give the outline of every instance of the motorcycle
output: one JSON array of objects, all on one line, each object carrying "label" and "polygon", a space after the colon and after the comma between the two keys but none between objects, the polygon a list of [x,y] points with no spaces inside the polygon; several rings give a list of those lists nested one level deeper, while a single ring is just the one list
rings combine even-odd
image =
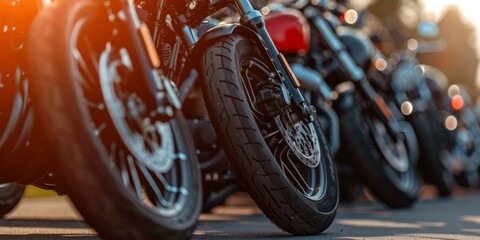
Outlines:
[{"label": "motorcycle", "polygon": [[[340,18],[344,12],[342,6],[324,1],[296,1],[292,3],[271,5],[261,10],[266,14],[267,28],[279,49],[287,56],[294,72],[320,114],[324,116],[327,128],[331,129],[331,144],[335,145],[335,134],[340,136],[340,149],[337,158],[342,163],[349,163],[365,185],[372,191],[376,198],[393,208],[407,207],[413,204],[417,198],[420,182],[416,169],[416,164],[418,148],[415,134],[411,126],[405,120],[392,101],[381,94],[369,80],[363,69],[364,65],[371,61],[370,42],[359,35],[353,34],[347,29],[341,27]],[[323,106],[330,104],[334,111]],[[340,130],[339,134],[334,130],[337,125]],[[357,52],[348,52],[351,48]]]},{"label": "motorcycle", "polygon": [[[450,85],[448,92],[451,100],[450,103],[453,113],[445,118],[445,127],[450,131],[455,132],[453,142],[456,143],[451,146],[451,165],[454,175],[456,181],[460,186],[470,188],[476,188],[480,186],[480,126],[474,110],[474,105],[470,97],[470,95],[466,87],[457,85]],[[454,121],[452,116],[455,116],[457,123]]]},{"label": "motorcycle", "polygon": [[419,145],[419,170],[425,182],[432,184],[437,188],[440,196],[448,196],[450,195],[455,183],[453,176],[452,169],[447,162],[446,158],[450,152],[450,147],[447,143],[447,130],[444,126],[442,111],[437,105],[431,88],[429,82],[434,81],[440,81],[441,76],[437,74],[431,74],[426,72],[428,66],[420,65],[415,57],[416,53],[408,49],[404,52],[397,52],[391,59],[387,59],[378,51],[372,62],[374,63],[369,72],[369,77],[376,86],[384,91],[402,113],[407,121],[411,124],[416,134]]},{"label": "motorcycle", "polygon": [[137,14],[137,6],[131,1],[64,0],[59,1],[40,12],[31,25],[26,42],[29,74],[32,85],[32,101],[39,118],[39,122],[44,130],[48,145],[55,153],[54,164],[63,188],[84,218],[105,239],[185,239],[191,237],[200,212],[202,195],[199,167],[188,131],[188,125],[180,110],[180,102],[176,91],[170,80],[154,68],[160,59],[156,52],[147,27],[141,23]]},{"label": "motorcycle", "polygon": [[[478,187],[480,183],[480,171],[480,162],[479,158],[480,144],[479,126],[472,102],[468,91],[465,87],[449,83],[449,79],[438,69],[432,66],[422,64],[420,66],[421,72],[426,80],[431,91],[436,108],[440,110],[440,117],[441,121],[437,124],[437,131],[442,133],[442,146],[444,146],[442,162],[449,170],[450,176],[453,176],[457,184],[463,187]],[[410,39],[410,51],[421,59],[430,55],[444,51],[446,46],[446,42],[438,38],[438,28],[435,24],[428,21],[422,21],[418,26],[418,32],[420,37],[425,38],[420,40]]]},{"label": "motorcycle", "polygon": [[[164,1],[138,1],[145,23],[150,27],[157,52],[163,57],[158,63],[158,69],[176,84],[183,103],[183,112],[194,121],[199,118],[211,120],[219,141],[202,141],[197,137],[197,149],[202,144],[208,143],[208,148],[214,149],[213,142],[220,142],[237,176],[260,209],[280,228],[292,234],[307,235],[320,233],[330,226],[335,216],[338,202],[338,185],[336,171],[313,108],[307,103],[291,70],[283,55],[278,52],[265,28],[261,14],[253,9],[249,2],[244,0],[210,1]],[[199,37],[196,29],[206,23],[204,19],[227,7],[236,12],[241,18],[240,23],[222,24],[209,30]]]},{"label": "motorcycle", "polygon": [[0,166],[0,201],[0,216],[4,216],[14,209],[22,197],[25,189],[24,185],[34,183],[42,187],[42,183],[39,179],[46,178],[51,167],[47,161],[46,152],[41,145],[40,132],[36,127],[35,115],[30,100],[30,82],[25,72],[26,66],[23,56],[25,50],[24,45],[24,39],[31,21],[39,10],[48,4],[44,1],[27,1],[23,0],[13,3],[9,1],[0,1],[0,24],[2,28],[0,35],[0,140]]},{"label": "motorcycle", "polygon": [[[387,60],[379,53],[374,62],[385,62],[383,69],[375,69],[370,72],[373,79],[379,86],[386,82],[385,79],[390,79],[391,88],[390,94],[406,118],[412,125],[418,137],[420,148],[420,170],[425,182],[430,183],[437,187],[440,196],[449,196],[456,182],[465,187],[478,186],[478,167],[477,152],[479,148],[478,141],[478,127],[472,112],[471,102],[467,92],[454,85],[447,90],[448,81],[441,71],[430,66],[419,63],[416,57],[419,55],[442,51],[445,45],[441,40],[433,41],[413,39],[408,39],[406,51],[395,53],[393,58]],[[419,24],[418,31],[420,36],[428,39],[438,31],[435,24],[424,21]]]},{"label": "motorcycle", "polygon": [[[441,113],[443,136],[443,144],[448,151],[444,153],[444,157],[441,162],[450,170],[450,174],[459,186],[467,188],[474,188],[479,186],[480,182],[480,161],[478,157],[480,149],[480,135],[478,119],[475,114],[474,107],[467,89],[465,87],[453,84],[448,87],[448,82],[445,77],[443,83],[431,79],[430,86],[436,90],[434,97],[436,105],[441,109]],[[439,74],[438,70],[429,66],[424,66],[426,76]]]}]

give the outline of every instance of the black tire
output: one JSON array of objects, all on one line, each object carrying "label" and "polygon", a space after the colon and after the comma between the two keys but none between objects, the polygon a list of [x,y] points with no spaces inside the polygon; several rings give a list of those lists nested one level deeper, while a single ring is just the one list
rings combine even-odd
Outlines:
[{"label": "black tire", "polygon": [[[113,33],[103,1],[89,0],[66,0],[59,2],[42,12],[33,23],[28,41],[29,64],[33,81],[33,95],[36,109],[40,114],[50,144],[56,151],[56,162],[67,192],[72,201],[86,220],[104,239],[183,239],[191,237],[201,208],[201,183],[198,164],[188,135],[188,127],[180,112],[167,123],[152,117],[154,130],[147,132],[150,142],[154,138],[161,138],[156,143],[163,145],[170,140],[173,150],[166,153],[172,165],[164,172],[148,165],[150,160],[167,161],[152,154],[149,160],[133,153],[121,132],[124,128],[117,127],[115,120],[104,93],[103,78],[99,77],[99,69],[103,69],[101,58],[107,52],[107,59],[118,57],[124,49],[137,70],[141,68],[131,49],[128,35],[120,39],[120,47]],[[113,80],[106,82],[124,90],[139,89],[146,90],[143,72],[130,70],[125,76],[118,73],[117,83]],[[143,94],[139,93],[135,100],[146,100],[152,96],[148,93]],[[146,135],[140,135],[145,150],[147,151]],[[124,108],[124,118],[133,114],[128,108]],[[116,25],[117,34],[122,34],[122,25]],[[125,56],[121,54],[122,58],[114,59],[114,63],[122,62]],[[144,110],[135,105],[134,110],[139,114]],[[167,131],[160,131],[158,124],[163,124]],[[152,104],[145,104],[146,109],[151,109]],[[110,43],[111,48],[107,48],[106,41]],[[117,88],[111,88],[116,94]],[[169,133],[170,138],[162,134]],[[149,116],[155,112],[149,111]],[[111,77],[110,71],[106,76]],[[127,102],[134,104],[139,102]]]},{"label": "black tire", "polygon": [[437,188],[440,196],[445,197],[450,196],[455,185],[455,181],[453,175],[453,173],[446,164],[442,164],[442,154],[446,154],[444,148],[445,144],[441,142],[436,129],[433,128],[437,125],[427,115],[419,113],[409,116],[408,120],[414,129],[418,140],[420,152],[419,159],[419,169],[424,181],[433,185]]},{"label": "black tire", "polygon": [[[321,233],[330,226],[335,216],[338,202],[338,182],[334,163],[327,148],[327,144],[318,124],[318,117],[314,122],[314,130],[317,134],[308,136],[318,138],[321,156],[317,167],[309,168],[304,175],[300,174],[296,177],[324,183],[321,188],[316,185],[312,188],[315,193],[322,193],[321,197],[313,200],[299,190],[290,178],[296,178],[292,175],[287,176],[280,166],[280,159],[272,152],[273,145],[282,145],[288,154],[293,154],[286,144],[276,125],[276,135],[271,135],[267,140],[263,138],[268,135],[265,121],[275,124],[272,119],[264,116],[260,119],[261,111],[254,110],[252,103],[246,98],[252,94],[247,85],[256,86],[254,82],[268,79],[268,75],[271,71],[264,63],[266,62],[256,50],[253,42],[240,35],[232,34],[212,42],[206,50],[200,65],[204,86],[204,95],[211,118],[224,149],[235,170],[253,199],[266,216],[280,228],[290,233],[300,235],[308,235]],[[259,72],[242,70],[243,67],[248,67],[253,62],[263,70]],[[255,76],[247,80],[247,75],[241,74],[262,74],[262,76]],[[300,159],[295,159],[298,165],[300,165]],[[319,174],[318,178],[309,173]],[[285,159],[281,162],[286,166]]]},{"label": "black tire", "polygon": [[456,169],[455,176],[455,181],[459,186],[467,188],[476,188],[480,186],[480,175],[478,171],[480,164],[480,129],[475,117],[473,110],[468,106],[463,108],[460,116],[458,126],[455,132],[455,141],[451,149],[451,154],[456,161],[456,165],[461,165],[461,169]]},{"label": "black tire", "polygon": [[342,151],[349,152],[350,160],[361,181],[371,190],[375,197],[387,205],[392,208],[405,208],[410,206],[416,201],[420,186],[420,180],[416,168],[416,160],[411,155],[409,158],[408,169],[400,173],[391,167],[374,138],[373,131],[376,127],[372,125],[372,118],[369,114],[369,110],[364,110],[358,105],[354,108],[341,114],[340,121]]},{"label": "black tire", "polygon": [[1,184],[0,187],[0,217],[4,217],[4,216],[12,211],[18,204],[22,197],[25,190],[25,186],[12,183],[7,183],[9,184]]}]

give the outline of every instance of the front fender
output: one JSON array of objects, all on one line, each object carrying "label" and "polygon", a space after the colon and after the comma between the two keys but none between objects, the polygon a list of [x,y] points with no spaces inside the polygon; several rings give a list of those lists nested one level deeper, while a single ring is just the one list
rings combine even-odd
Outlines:
[{"label": "front fender", "polygon": [[203,55],[206,49],[210,46],[212,42],[224,37],[234,34],[237,34],[242,36],[253,41],[255,45],[261,50],[260,53],[267,59],[271,59],[271,56],[268,56],[267,51],[262,51],[265,49],[265,45],[258,34],[244,25],[236,24],[226,24],[217,26],[210,29],[205,34],[201,36],[199,40],[193,47],[190,60],[195,66],[200,63]]}]

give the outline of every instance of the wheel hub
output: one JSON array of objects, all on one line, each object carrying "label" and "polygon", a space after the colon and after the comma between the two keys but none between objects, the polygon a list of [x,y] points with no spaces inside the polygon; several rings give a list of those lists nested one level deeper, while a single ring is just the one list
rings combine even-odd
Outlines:
[{"label": "wheel hub", "polygon": [[404,142],[399,140],[395,141],[391,138],[382,122],[374,119],[372,132],[373,132],[374,139],[378,146],[380,151],[389,164],[396,170],[400,172],[406,172],[409,168],[409,159],[407,150]]},{"label": "wheel hub", "polygon": [[[99,69],[101,87],[105,103],[113,123],[124,144],[137,160],[143,163],[146,167],[155,172],[166,173],[173,167],[174,146],[172,132],[171,128],[169,124],[153,119],[147,111],[141,95],[134,92],[126,92],[122,90],[121,85],[124,78],[125,71],[133,72],[133,65],[126,49],[114,50],[108,45],[100,58]],[[123,70],[120,73],[119,69]]]}]

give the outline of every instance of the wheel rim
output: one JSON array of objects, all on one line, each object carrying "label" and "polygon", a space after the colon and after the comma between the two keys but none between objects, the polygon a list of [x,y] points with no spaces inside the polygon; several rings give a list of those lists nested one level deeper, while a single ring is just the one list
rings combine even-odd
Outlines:
[{"label": "wheel rim", "polygon": [[[91,134],[100,140],[107,151],[108,161],[111,171],[105,174],[115,174],[123,184],[124,188],[129,191],[146,207],[165,217],[177,215],[185,206],[189,194],[188,187],[190,177],[188,172],[191,167],[184,152],[187,152],[178,132],[174,131],[176,125],[175,120],[167,123],[158,120],[158,114],[151,109],[156,109],[155,102],[148,93],[146,83],[137,75],[134,69],[139,68],[132,60],[129,49],[115,46],[122,36],[118,28],[104,28],[105,32],[112,32],[111,36],[102,36],[94,31],[95,27],[90,28],[91,18],[87,17],[77,22],[73,29],[70,46],[72,54],[74,76],[77,81],[76,87],[80,89],[79,94],[84,104],[85,114],[90,121]],[[122,38],[128,39],[127,35]]]},{"label": "wheel rim", "polygon": [[416,173],[412,167],[412,163],[407,148],[407,138],[405,135],[405,140],[395,142],[387,132],[386,127],[378,119],[372,119],[368,116],[365,116],[365,120],[367,121],[368,127],[373,137],[373,139],[382,158],[385,160],[382,164],[385,175],[390,179],[393,184],[403,191],[408,193],[414,190],[416,186]]},{"label": "wheel rim", "polygon": [[246,93],[249,104],[258,126],[262,133],[264,139],[274,156],[281,170],[290,183],[304,196],[313,201],[318,201],[325,195],[326,191],[327,180],[326,165],[324,157],[321,153],[320,143],[318,139],[316,130],[313,123],[307,124],[300,120],[293,121],[292,119],[297,119],[289,108],[273,119],[265,115],[265,113],[257,103],[258,90],[256,86],[260,82],[269,78],[271,70],[259,59],[253,57],[246,59],[241,65],[241,71],[242,83]]},{"label": "wheel rim", "polygon": [[[118,68],[124,68],[128,71],[133,72],[133,66],[127,50],[123,48],[116,52],[112,49],[111,45],[107,45],[107,47],[101,55],[99,65],[100,82],[105,104],[112,120],[121,138],[129,150],[137,160],[142,162],[149,170],[156,170],[162,173],[168,172],[173,167],[173,161],[172,157],[174,148],[172,140],[173,138],[171,129],[169,123],[157,122],[152,122],[150,118],[146,117],[138,110],[146,108],[142,98],[135,93],[127,93],[122,88],[121,84],[122,76],[119,75]],[[132,131],[134,128],[137,132]],[[141,131],[140,135],[138,131]]]},{"label": "wheel rim", "polygon": [[372,120],[373,127],[371,130],[375,141],[381,152],[383,156],[391,166],[394,169],[399,172],[406,172],[409,167],[409,158],[406,146],[403,141],[394,141],[388,133],[386,127],[381,121],[377,120]]}]

